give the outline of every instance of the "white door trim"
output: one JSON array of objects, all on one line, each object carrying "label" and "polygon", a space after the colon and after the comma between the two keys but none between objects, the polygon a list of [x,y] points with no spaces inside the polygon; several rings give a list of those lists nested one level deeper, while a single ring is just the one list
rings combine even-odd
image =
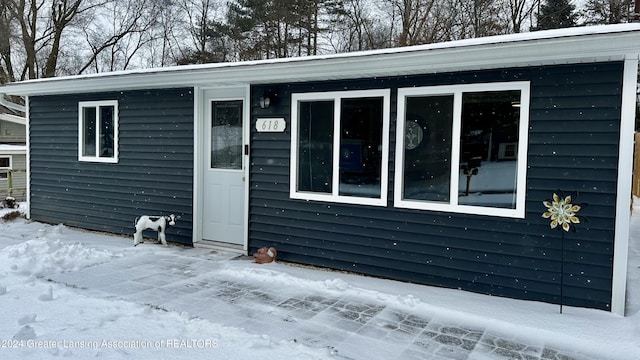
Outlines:
[{"label": "white door trim", "polygon": [[[250,112],[251,108],[250,103],[250,85],[240,85],[238,86],[210,87],[194,87],[194,167],[193,172],[194,176],[193,195],[193,221],[192,240],[194,247],[218,248],[226,250],[239,251],[246,255],[248,251],[248,227],[249,205],[249,155],[244,149],[249,147],[250,131]],[[241,247],[227,247],[222,244],[218,244],[203,240],[203,221],[204,203],[203,199],[204,189],[205,157],[206,145],[204,136],[205,130],[205,122],[208,120],[204,118],[204,106],[208,106],[209,102],[205,97],[206,90],[223,90],[226,89],[244,89],[243,117],[243,171],[245,192],[244,197],[243,241]]]},{"label": "white door trim", "polygon": [[192,199],[193,203],[192,208],[193,217],[192,224],[192,243],[195,247],[202,239],[202,226],[203,216],[202,218],[203,203],[202,196],[203,192],[204,172],[202,168],[204,152],[203,134],[204,130],[204,110],[202,104],[203,103],[204,91],[199,87],[194,87],[194,110],[194,123],[193,130],[194,128],[193,169],[193,186]]}]

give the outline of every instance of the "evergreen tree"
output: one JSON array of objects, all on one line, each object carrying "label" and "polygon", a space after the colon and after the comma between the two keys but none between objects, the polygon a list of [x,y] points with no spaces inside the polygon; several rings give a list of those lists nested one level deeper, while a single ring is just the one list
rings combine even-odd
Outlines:
[{"label": "evergreen tree", "polygon": [[320,33],[327,30],[323,25],[324,21],[334,15],[341,4],[339,0],[235,0],[228,3],[227,24],[230,31],[230,37],[234,42],[238,60],[249,60],[269,58],[281,58],[295,56],[314,55],[318,53],[318,38]]},{"label": "evergreen tree", "polygon": [[634,1],[632,0],[588,0],[585,6],[584,16],[585,20],[585,24],[591,25],[600,24],[613,24],[625,22],[627,21],[629,13],[633,11]]},{"label": "evergreen tree", "polygon": [[224,23],[213,20],[207,23],[203,29],[196,25],[194,31],[201,32],[206,40],[204,46],[201,48],[187,50],[182,56],[176,59],[176,65],[196,64],[230,62],[235,60],[231,53],[231,41],[229,36],[230,32],[229,28]]},{"label": "evergreen tree", "polygon": [[577,25],[578,15],[575,10],[575,6],[571,0],[545,0],[540,5],[539,12],[537,15],[537,26],[531,30],[542,30],[564,28],[573,27]]}]

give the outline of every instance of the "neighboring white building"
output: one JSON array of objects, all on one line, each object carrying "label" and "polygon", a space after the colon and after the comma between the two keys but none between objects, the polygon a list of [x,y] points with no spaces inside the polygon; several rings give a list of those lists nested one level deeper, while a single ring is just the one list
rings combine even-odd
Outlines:
[{"label": "neighboring white building", "polygon": [[26,201],[26,175],[27,171],[26,158],[26,119],[24,115],[24,107],[20,105],[12,103],[3,98],[0,101],[0,199],[9,196],[13,196],[19,201]]}]

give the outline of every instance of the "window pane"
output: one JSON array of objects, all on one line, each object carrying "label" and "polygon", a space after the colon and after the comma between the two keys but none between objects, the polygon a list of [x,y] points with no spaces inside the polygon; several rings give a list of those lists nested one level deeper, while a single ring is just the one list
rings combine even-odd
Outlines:
[{"label": "window pane", "polygon": [[520,91],[496,91],[494,92],[480,92],[464,93],[462,99],[462,115],[460,161],[459,204],[487,206],[514,209],[516,205],[517,150],[520,110]]},{"label": "window pane", "polygon": [[381,180],[382,142],[383,120],[383,98],[360,98],[358,99],[343,99],[341,107],[340,134],[340,182],[339,195],[371,197],[380,198]]},{"label": "window pane", "polygon": [[298,177],[297,190],[328,193],[332,193],[333,163],[332,157],[333,149],[334,107],[334,101],[311,101],[307,102],[299,102],[298,131]]},{"label": "window pane", "polygon": [[114,120],[114,106],[101,106],[100,109],[100,157],[114,157],[114,139],[115,135]]},{"label": "window pane", "polygon": [[211,168],[226,169],[242,169],[242,116],[243,100],[234,100],[232,101],[214,101],[212,104],[211,134],[212,138],[211,151]]},{"label": "window pane", "polygon": [[411,97],[406,99],[406,109],[404,137],[404,195],[402,199],[450,202],[451,154],[454,99],[453,95],[437,96]]},{"label": "window pane", "polygon": [[9,157],[0,157],[0,179],[4,179],[3,180],[8,178],[8,173],[10,170],[10,162],[11,162]]},{"label": "window pane", "polygon": [[83,130],[82,156],[96,156],[96,107],[83,107],[83,120],[82,122]]}]

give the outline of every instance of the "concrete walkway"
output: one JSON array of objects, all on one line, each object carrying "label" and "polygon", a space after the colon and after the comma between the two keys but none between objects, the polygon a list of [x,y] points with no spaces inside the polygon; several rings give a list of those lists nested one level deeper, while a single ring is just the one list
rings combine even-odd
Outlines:
[{"label": "concrete walkway", "polygon": [[[309,288],[293,284],[275,287],[252,283],[227,272],[220,266],[234,255],[203,249],[185,249],[170,246],[166,254],[150,256],[142,254],[126,256],[76,272],[57,273],[50,276],[50,280],[85,291],[89,296],[123,299],[177,312],[188,312],[191,316],[208,319],[219,324],[241,328],[259,334],[275,334],[284,340],[300,342],[310,346],[328,348],[336,359],[378,359],[382,360],[401,359],[458,359],[597,360],[585,354],[577,354],[545,346],[529,339],[517,339],[480,327],[466,325],[432,313],[408,312],[369,297],[337,296],[324,292],[310,293]],[[248,264],[252,261],[245,257],[233,261],[244,261]],[[152,243],[143,246],[158,246]]]}]

